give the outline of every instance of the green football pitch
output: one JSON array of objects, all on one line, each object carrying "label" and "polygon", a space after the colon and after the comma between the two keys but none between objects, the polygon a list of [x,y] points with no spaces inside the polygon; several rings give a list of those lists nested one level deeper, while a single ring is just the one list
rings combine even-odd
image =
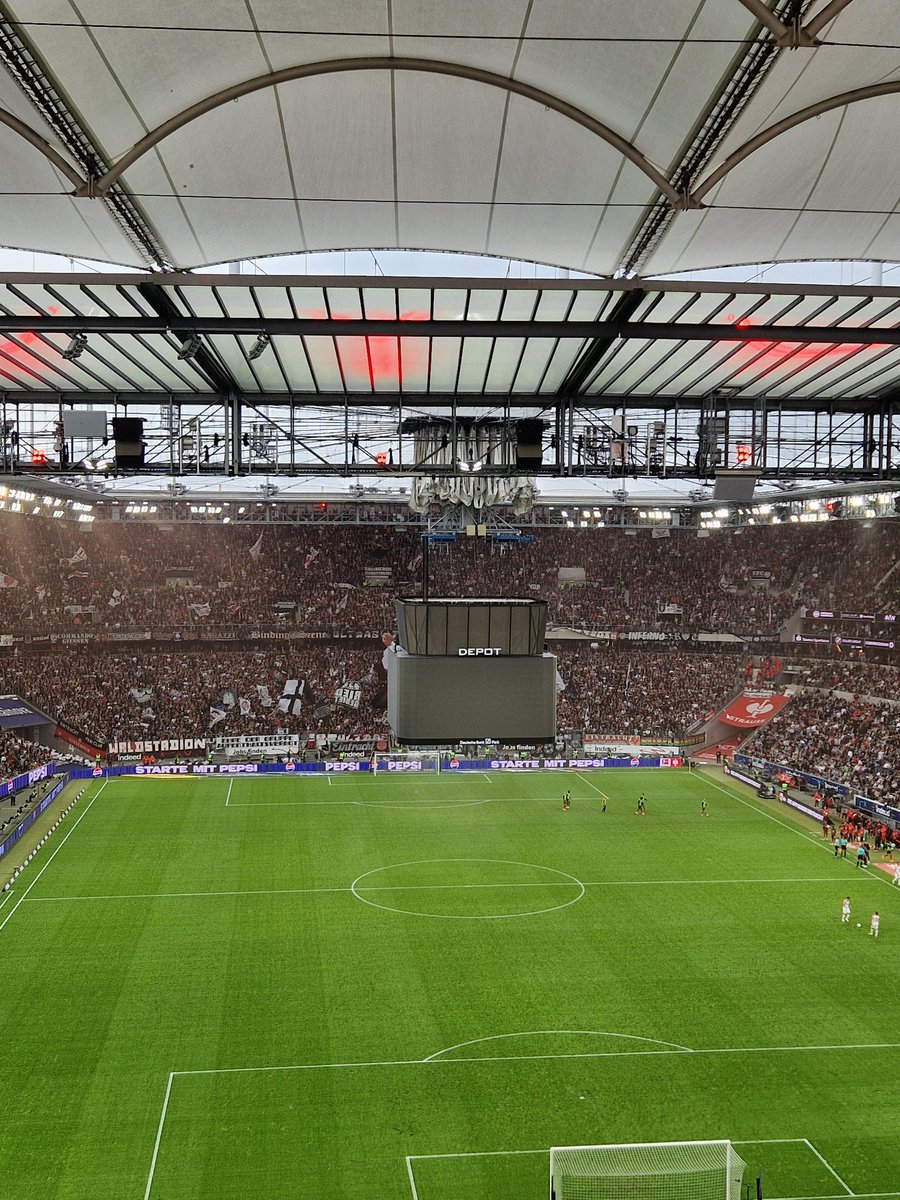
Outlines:
[{"label": "green football pitch", "polygon": [[[769,1197],[900,1196],[900,1025],[900,892],[883,872],[836,860],[812,823],[714,775],[624,770],[588,773],[123,779],[94,784],[4,898],[0,911],[3,1122],[0,1126],[0,1195],[19,1200],[541,1200],[548,1195],[549,1146],[731,1138]],[[874,909],[882,911],[881,938],[866,936]],[[841,900],[851,895],[853,921],[841,925]],[[647,794],[647,815],[633,811],[640,790]]]}]

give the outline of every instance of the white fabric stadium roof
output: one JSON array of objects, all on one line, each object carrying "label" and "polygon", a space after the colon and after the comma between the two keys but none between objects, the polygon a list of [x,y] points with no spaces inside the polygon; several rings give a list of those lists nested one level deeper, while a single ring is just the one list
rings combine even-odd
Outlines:
[{"label": "white fabric stadium roof", "polygon": [[[370,0],[226,0],[194,5],[85,0],[9,0],[0,23],[0,237],[6,245],[141,266],[189,267],[293,251],[362,246],[459,250],[540,261],[587,272],[657,274],[732,263],[827,258],[900,259],[900,188],[894,151],[900,100],[900,38],[896,0],[532,0]],[[707,188],[703,181],[752,138],[812,106],[825,110],[772,138]],[[677,212],[686,193],[699,197],[704,207]]]}]

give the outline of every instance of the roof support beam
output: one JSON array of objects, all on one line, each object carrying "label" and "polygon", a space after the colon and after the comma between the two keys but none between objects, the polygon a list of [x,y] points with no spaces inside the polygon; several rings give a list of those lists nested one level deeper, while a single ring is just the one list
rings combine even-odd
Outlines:
[{"label": "roof support beam", "polygon": [[808,21],[804,28],[807,34],[814,39],[818,40],[818,35],[824,27],[840,13],[844,8],[848,7],[852,0],[831,0],[822,10]]},{"label": "roof support beam", "polygon": [[870,85],[844,92],[817,102],[792,114],[754,136],[735,151],[691,190],[691,197],[697,207],[703,197],[737,166],[756,151],[782,134],[830,111],[863,101],[887,95],[900,93],[900,81],[894,80]]},{"label": "roof support beam", "polygon": [[89,182],[61,155],[44,139],[29,126],[7,110],[0,108],[0,123],[5,125],[38,150],[72,184],[76,190],[89,186]]},{"label": "roof support beam", "polygon": [[[595,337],[582,353],[567,373],[558,390],[560,395],[577,395],[582,392],[587,383],[597,370],[604,357],[616,340],[615,335],[602,337]],[[626,292],[617,300],[610,315],[612,321],[628,321],[645,299],[646,293],[641,288]]]},{"label": "roof support beam", "polygon": [[739,0],[765,28],[771,32],[776,44],[783,48],[815,48],[821,45],[818,35],[824,27],[852,2],[852,0],[832,0],[818,14],[802,26],[798,20],[788,25],[778,18],[763,0]]},{"label": "roof support beam", "polygon": [[619,317],[601,321],[549,321],[457,320],[401,321],[382,319],[336,320],[325,318],[275,318],[262,316],[220,317],[160,315],[108,316],[104,315],[28,316],[0,314],[0,331],[9,334],[38,331],[42,334],[100,333],[110,335],[142,334],[257,335],[264,332],[272,336],[311,336],[425,338],[442,337],[600,339],[627,339],[724,342],[782,343],[869,346],[900,346],[900,326],[739,325],[723,323],[704,323],[633,321]]},{"label": "roof support beam", "polygon": [[300,64],[248,79],[213,93],[169,118],[143,137],[88,189],[87,185],[77,189],[75,194],[103,196],[130,166],[165,138],[202,116],[238,98],[288,82],[332,74],[363,71],[404,71],[429,73],[461,78],[522,96],[553,110],[586,129],[616,149],[648,176],[675,208],[685,207],[688,202],[669,182],[665,175],[631,142],[595,117],[561,98],[532,85],[473,65],[410,57],[373,56],[330,60]]}]

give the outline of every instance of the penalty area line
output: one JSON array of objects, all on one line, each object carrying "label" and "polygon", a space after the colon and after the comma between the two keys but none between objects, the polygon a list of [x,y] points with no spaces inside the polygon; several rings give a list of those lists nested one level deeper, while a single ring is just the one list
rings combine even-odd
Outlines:
[{"label": "penalty area line", "polygon": [[804,1138],[803,1140],[810,1150],[829,1172],[845,1190],[846,1195],[854,1196],[853,1191],[845,1181],[818,1150],[809,1139]]},{"label": "penalty area line", "polygon": [[161,1112],[159,1120],[144,1194],[144,1200],[148,1200],[152,1188],[163,1130],[170,1098],[172,1085],[175,1073],[170,1071],[168,1077]]}]

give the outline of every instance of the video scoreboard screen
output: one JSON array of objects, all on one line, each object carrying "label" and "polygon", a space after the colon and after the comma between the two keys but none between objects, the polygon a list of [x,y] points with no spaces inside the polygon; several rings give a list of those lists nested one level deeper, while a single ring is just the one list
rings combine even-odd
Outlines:
[{"label": "video scoreboard screen", "polygon": [[499,739],[533,743],[556,738],[556,656],[545,652],[546,602],[531,600],[450,599],[442,598],[431,601],[396,600],[399,632],[397,650],[388,656],[388,718],[396,739],[406,744],[449,743],[465,740]]}]

